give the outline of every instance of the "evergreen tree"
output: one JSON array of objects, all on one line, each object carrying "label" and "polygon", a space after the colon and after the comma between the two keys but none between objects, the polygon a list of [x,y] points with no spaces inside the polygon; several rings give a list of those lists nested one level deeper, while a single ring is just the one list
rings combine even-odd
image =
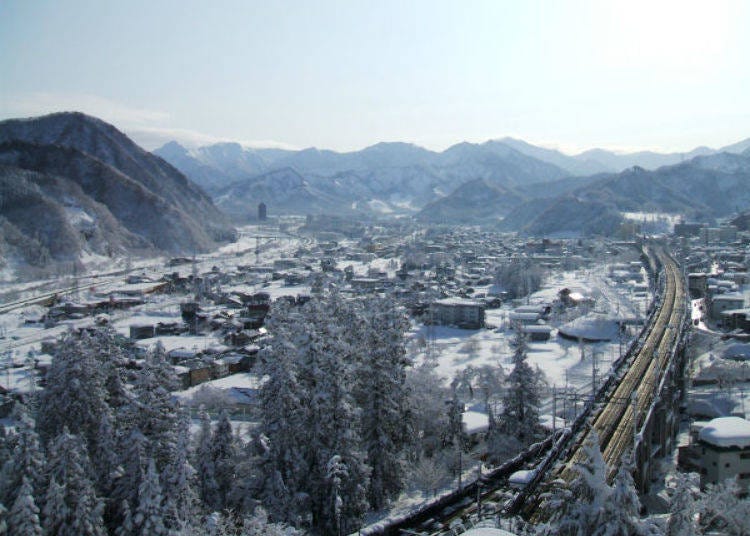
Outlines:
[{"label": "evergreen tree", "polygon": [[[359,438],[353,426],[357,421],[357,415],[351,394],[351,378],[347,364],[356,361],[350,337],[354,313],[338,294],[332,294],[324,300],[312,300],[305,307],[306,331],[297,335],[295,342],[302,351],[299,377],[304,379],[302,389],[309,422],[307,459],[310,468],[308,486],[314,525],[317,531],[327,534],[355,530],[366,507],[366,487],[368,469],[359,450]],[[330,476],[329,466],[332,459],[337,459],[336,467],[345,467],[346,471],[337,471],[335,480]],[[334,481],[336,485],[335,495],[340,498],[342,504],[334,511],[331,507]]]},{"label": "evergreen tree", "polygon": [[700,534],[697,523],[698,515],[698,506],[693,493],[689,479],[682,473],[676,473],[675,484],[671,498],[670,505],[670,515],[667,530],[668,536],[696,536]]},{"label": "evergreen tree", "polygon": [[444,379],[436,373],[436,362],[426,362],[407,373],[407,386],[413,425],[412,449],[414,453],[410,461],[414,462],[423,457],[432,457],[442,449],[445,431],[449,428],[448,417],[445,411],[445,402],[450,398],[450,392],[444,383]]},{"label": "evergreen tree", "polygon": [[750,500],[740,498],[740,489],[735,479],[728,479],[721,484],[709,486],[700,503],[699,509],[700,515],[700,526],[705,533],[717,533],[740,536],[750,534]]},{"label": "evergreen tree", "polygon": [[70,515],[68,505],[66,504],[65,491],[62,485],[58,484],[53,476],[50,481],[45,496],[43,514],[43,525],[44,533],[49,535],[58,534],[62,534],[61,531]]},{"label": "evergreen tree", "polygon": [[220,508],[221,499],[219,493],[218,484],[216,480],[216,467],[214,462],[212,444],[212,431],[210,418],[204,410],[200,412],[201,428],[198,437],[198,444],[195,453],[195,460],[194,464],[197,474],[199,495],[204,505],[210,509],[216,509]]},{"label": "evergreen tree", "polygon": [[283,524],[273,523],[269,522],[268,516],[265,510],[261,507],[257,507],[251,516],[245,518],[243,522],[242,532],[242,536],[294,536],[301,535],[301,533]]},{"label": "evergreen tree", "polygon": [[531,444],[537,439],[539,422],[539,409],[541,402],[541,390],[544,384],[543,374],[539,369],[533,370],[527,361],[527,349],[526,338],[517,328],[514,341],[515,349],[513,356],[514,369],[507,377],[507,392],[504,398],[503,411],[500,418],[504,432],[514,436],[524,446]]},{"label": "evergreen tree", "polygon": [[612,488],[606,483],[608,467],[602,456],[596,431],[592,429],[588,439],[584,446],[585,459],[574,466],[578,475],[571,485],[569,494],[566,494],[561,510],[562,516],[554,533],[566,536],[586,536],[598,534],[602,534],[601,529],[607,526],[607,514],[606,505],[612,493]]},{"label": "evergreen tree", "polygon": [[136,427],[121,436],[119,450],[122,454],[122,469],[114,480],[112,492],[110,496],[106,516],[108,526],[113,529],[121,523],[125,513],[121,508],[123,502],[127,502],[132,513],[137,503],[138,494],[147,461],[147,440]]},{"label": "evergreen tree", "polygon": [[7,510],[4,505],[0,502],[0,536],[6,536],[8,532],[7,519]]},{"label": "evergreen tree", "polygon": [[44,458],[35,429],[35,424],[26,407],[19,403],[14,409],[17,424],[14,440],[14,445],[9,457],[3,465],[0,474],[0,502],[12,506],[15,502],[16,498],[24,477],[28,478],[34,497],[41,497],[44,485]]},{"label": "evergreen tree", "polygon": [[236,459],[235,438],[234,438],[228,414],[222,410],[218,424],[214,432],[211,442],[211,455],[215,470],[215,479],[217,486],[219,508],[225,508],[227,501],[227,497],[230,492],[235,475],[234,470]]},{"label": "evergreen tree", "polygon": [[92,471],[84,442],[77,436],[70,434],[65,430],[52,442],[50,450],[51,455],[48,467],[50,482],[46,496],[45,513],[45,531],[57,534],[70,534],[98,536],[104,534],[102,515],[103,505],[97,496],[90,477]]},{"label": "evergreen tree", "polygon": [[261,437],[267,438],[267,446],[259,436],[257,446],[266,452],[256,452],[262,461],[263,478],[266,483],[262,487],[268,491],[264,501],[272,518],[279,521],[294,521],[289,490],[303,491],[308,465],[304,458],[307,425],[305,417],[307,411],[302,402],[303,390],[297,379],[298,349],[292,341],[293,323],[299,319],[291,317],[290,307],[274,306],[266,321],[269,331],[273,336],[271,344],[262,350],[259,357],[260,373],[267,377],[259,392],[261,419]]},{"label": "evergreen tree", "polygon": [[7,525],[9,533],[21,536],[42,536],[42,531],[39,518],[39,509],[35,502],[33,494],[33,487],[29,478],[24,476],[15,501],[8,515]]},{"label": "evergreen tree", "polygon": [[197,512],[198,498],[194,489],[194,483],[196,471],[189,462],[188,456],[190,440],[190,426],[189,413],[182,411],[178,423],[178,432],[176,448],[172,452],[169,460],[162,475],[162,488],[164,493],[168,515],[166,522],[167,528],[174,530],[184,527]]},{"label": "evergreen tree", "polygon": [[607,536],[619,536],[650,535],[657,536],[661,533],[658,527],[649,521],[640,519],[641,504],[632,475],[633,466],[629,460],[630,454],[625,454],[616,474],[612,487],[612,492],[607,503],[608,532]]},{"label": "evergreen tree", "polygon": [[550,508],[559,511],[561,515],[557,522],[545,528],[543,534],[558,534],[564,536],[655,536],[661,533],[657,525],[641,520],[639,515],[640,505],[628,464],[622,463],[612,486],[607,483],[608,467],[602,456],[596,431],[592,429],[584,447],[585,459],[575,466],[578,475],[571,485],[569,490],[562,490],[547,503]]},{"label": "evergreen tree", "polygon": [[108,496],[112,493],[115,481],[122,473],[122,468],[119,462],[119,455],[117,449],[117,440],[112,424],[112,420],[109,413],[106,412],[101,415],[101,421],[99,427],[98,440],[94,446],[92,453],[92,460],[95,477],[96,488],[101,496]]},{"label": "evergreen tree", "polygon": [[156,536],[166,536],[169,532],[164,525],[165,517],[164,500],[159,482],[159,476],[153,459],[149,459],[146,472],[142,479],[138,494],[138,504],[133,517],[133,526],[137,534],[146,534]]},{"label": "evergreen tree", "polygon": [[142,368],[137,372],[133,387],[135,398],[123,409],[131,426],[136,426],[148,441],[147,454],[155,459],[157,469],[163,469],[170,457],[170,453],[176,448],[177,436],[178,405],[170,393],[177,385],[173,367],[167,363],[163,347],[158,347],[146,356]]},{"label": "evergreen tree", "polygon": [[[263,363],[269,377],[261,396],[263,407],[263,432],[269,440],[269,462],[265,468],[267,490],[272,488],[282,502],[292,499],[294,503],[284,518],[275,518],[294,522],[296,514],[303,507],[312,513],[312,525],[316,532],[327,534],[341,530],[354,530],[365,510],[368,469],[364,462],[356,426],[359,421],[358,409],[352,396],[353,387],[352,370],[360,349],[357,345],[363,338],[361,316],[335,292],[314,299],[288,315],[271,314],[269,325],[273,338],[270,347],[263,357]],[[345,467],[346,471],[336,473],[336,480],[329,476],[328,465],[335,456],[338,461],[337,467]],[[335,519],[331,506],[332,493],[342,500]]]},{"label": "evergreen tree", "polygon": [[111,335],[103,335],[93,338],[85,334],[79,337],[69,332],[56,348],[52,362],[46,376],[46,386],[40,396],[39,413],[37,421],[37,429],[44,445],[61,434],[64,428],[80,431],[90,451],[94,451],[103,414],[109,411],[106,399],[105,381],[108,369],[113,365],[105,359],[112,353],[110,346],[116,346]]},{"label": "evergreen tree", "polygon": [[395,498],[402,489],[404,469],[401,455],[411,431],[406,382],[406,370],[410,363],[405,351],[404,338],[408,325],[404,316],[397,311],[391,302],[384,299],[373,299],[366,302],[363,311],[365,332],[357,374],[357,396],[361,410],[361,433],[367,464],[371,469],[368,496],[371,507],[377,510],[382,509],[388,500]]},{"label": "evergreen tree", "polygon": [[136,533],[132,513],[128,501],[123,500],[120,506],[120,510],[122,513],[122,518],[120,524],[115,528],[114,532],[115,536],[135,536]]}]

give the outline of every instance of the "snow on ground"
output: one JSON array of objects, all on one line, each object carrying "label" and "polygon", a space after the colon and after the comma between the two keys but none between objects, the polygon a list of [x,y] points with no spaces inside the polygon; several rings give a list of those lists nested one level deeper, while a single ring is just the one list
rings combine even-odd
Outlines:
[{"label": "snow on ground", "polygon": [[135,342],[137,346],[148,349],[155,347],[157,343],[161,343],[166,352],[179,349],[187,349],[206,350],[210,348],[219,349],[226,349],[227,347],[221,344],[216,337],[209,335],[205,336],[201,335],[166,335],[157,337],[142,339]]},{"label": "snow on ground", "polygon": [[[509,344],[515,334],[509,326],[508,314],[513,310],[513,305],[505,305],[500,309],[486,310],[486,324],[496,329],[466,330],[442,326],[416,326],[410,335],[414,341],[426,341],[427,347],[418,350],[416,357],[417,364],[424,359],[428,348],[437,356],[437,372],[446,379],[452,378],[467,366],[500,365],[509,373],[513,348]],[[578,389],[591,389],[592,354],[596,356],[600,376],[606,373],[610,365],[620,354],[619,339],[610,342],[584,343],[562,339],[554,329],[550,340],[542,342],[529,341],[528,361],[533,366],[539,366],[545,373],[549,384],[561,387],[567,384]],[[633,297],[627,286],[616,286],[604,277],[605,267],[601,266],[593,270],[581,270],[553,275],[543,289],[535,293],[527,300],[530,304],[551,303],[562,288],[580,290],[586,295],[595,297],[597,302],[596,309],[605,313],[633,317],[640,316],[647,307],[647,300]],[[571,319],[564,313],[560,318],[551,320],[551,325]],[[637,328],[628,328],[625,343],[634,336]]]},{"label": "snow on ground", "polygon": [[19,392],[28,392],[37,389],[36,381],[37,375],[26,367],[10,367],[4,366],[2,372],[0,372],[0,385],[11,390]]}]

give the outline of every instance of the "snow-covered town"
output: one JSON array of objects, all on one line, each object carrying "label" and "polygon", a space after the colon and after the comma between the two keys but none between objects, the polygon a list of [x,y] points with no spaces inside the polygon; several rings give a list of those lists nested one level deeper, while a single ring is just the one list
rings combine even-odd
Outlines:
[{"label": "snow-covered town", "polygon": [[[361,491],[360,532],[374,535],[514,462],[513,469],[493,484],[494,498],[478,511],[433,524],[424,534],[494,525],[523,534],[533,529],[521,516],[496,517],[529,486],[544,463],[549,446],[527,457],[524,450],[569,431],[591,408],[645,328],[659,291],[641,239],[626,241],[591,239],[528,240],[468,227],[434,230],[412,225],[370,225],[346,234],[316,228],[303,219],[284,218],[241,228],[239,240],[210,254],[187,258],[152,258],[115,274],[108,265],[64,280],[58,293],[46,285],[4,284],[6,301],[0,321],[3,347],[2,414],[7,440],[35,442],[6,452],[5,497],[12,501],[24,477],[18,456],[65,429],[85,435],[62,435],[60,450],[91,436],[88,447],[104,459],[123,447],[132,460],[110,459],[109,472],[125,463],[141,464],[144,480],[161,463],[177,463],[173,494],[196,493],[191,500],[212,501],[215,509],[242,509],[248,488],[273,519],[288,518],[288,530],[312,530],[315,494],[310,466],[278,465],[295,451],[302,459],[324,451],[362,456],[361,476],[347,481]],[[750,407],[749,334],[743,321],[749,294],[743,240],[735,234],[708,247],[702,238],[672,235],[669,239],[682,255],[691,296],[688,382],[681,396],[674,450],[659,453],[637,513],[648,530],[666,530],[675,494],[712,490],[730,477],[742,488],[749,473],[750,423],[743,418]],[[354,432],[373,438],[372,448],[361,451],[353,442]],[[37,418],[37,432],[24,428],[34,407],[46,408]],[[271,466],[284,489],[265,489]],[[307,498],[293,518],[286,517],[301,493]],[[378,484],[363,485],[366,472],[377,469]],[[160,452],[161,434],[169,434],[172,451]],[[126,494],[121,476],[108,484]],[[330,423],[312,431],[305,419]],[[304,476],[298,490],[290,492],[291,479]],[[608,489],[606,462],[603,467],[602,494]],[[510,411],[521,403],[528,417]],[[320,466],[321,479],[333,468]],[[140,493],[141,479],[129,493]]]},{"label": "snow-covered town", "polygon": [[535,2],[491,1],[190,0],[114,2],[1,0],[0,22],[0,536],[750,536],[750,73],[750,2],[659,0]]}]

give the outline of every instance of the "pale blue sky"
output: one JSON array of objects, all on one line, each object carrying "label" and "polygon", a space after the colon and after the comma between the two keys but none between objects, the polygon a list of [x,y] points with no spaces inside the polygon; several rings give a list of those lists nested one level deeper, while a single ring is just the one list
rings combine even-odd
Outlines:
[{"label": "pale blue sky", "polygon": [[149,148],[173,137],[192,144],[227,139],[264,145],[273,142],[301,148],[311,146],[341,150],[357,149],[381,141],[408,141],[438,150],[460,141],[480,141],[509,135],[569,151],[590,148],[685,150],[701,144],[718,147],[750,136],[750,2],[670,0],[514,1],[339,1],[278,2],[266,1],[51,1],[1,0],[0,5],[0,118],[34,115],[57,110],[78,109],[109,120]]}]

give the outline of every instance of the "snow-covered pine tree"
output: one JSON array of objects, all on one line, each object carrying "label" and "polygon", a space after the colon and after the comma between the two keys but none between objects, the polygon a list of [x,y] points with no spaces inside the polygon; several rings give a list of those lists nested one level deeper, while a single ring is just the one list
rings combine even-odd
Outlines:
[{"label": "snow-covered pine tree", "polygon": [[515,436],[508,434],[504,428],[495,416],[493,407],[488,405],[488,429],[485,437],[485,441],[487,453],[487,461],[492,464],[499,465],[515,455],[522,450],[523,446]]},{"label": "snow-covered pine tree", "polygon": [[297,531],[286,525],[277,523],[271,523],[265,510],[261,507],[257,507],[251,516],[246,517],[243,521],[242,536],[301,536],[302,533]]},{"label": "snow-covered pine tree", "polygon": [[659,527],[647,520],[640,519],[641,505],[632,475],[633,466],[630,460],[630,454],[625,454],[618,468],[612,487],[612,492],[606,505],[607,514],[607,536],[657,536],[661,534]]},{"label": "snow-covered pine tree", "polygon": [[[336,292],[322,300],[312,300],[303,307],[306,320],[305,331],[296,334],[294,342],[301,351],[299,378],[301,379],[303,407],[307,408],[308,423],[307,458],[310,468],[307,492],[311,500],[314,528],[322,533],[331,534],[340,529],[348,533],[356,529],[367,507],[366,494],[368,471],[359,448],[360,440],[354,427],[358,418],[352,396],[350,364],[356,360],[351,341],[351,333],[354,311]],[[331,508],[332,482],[328,474],[329,463],[336,455],[339,460],[338,465],[347,467],[345,473],[338,473],[337,495],[343,502],[338,509],[339,518],[335,519]]]},{"label": "snow-covered pine tree", "polygon": [[58,484],[53,476],[50,481],[45,495],[42,522],[43,529],[45,534],[61,534],[59,532],[70,515],[68,505],[66,504],[65,491],[62,485]]},{"label": "snow-covered pine tree", "polygon": [[127,500],[123,500],[120,506],[120,512],[122,512],[121,520],[118,526],[114,530],[115,536],[136,536],[135,528],[131,509]]},{"label": "snow-covered pine tree", "polygon": [[191,519],[197,515],[198,499],[194,486],[196,472],[188,458],[190,442],[190,418],[188,412],[182,411],[178,419],[177,442],[176,447],[172,451],[168,462],[162,475],[162,488],[166,503],[165,507],[168,513],[165,523],[168,529],[178,530],[185,526]]},{"label": "snow-covered pine tree", "polygon": [[272,342],[259,353],[259,372],[267,378],[260,390],[261,434],[259,438],[262,444],[267,437],[267,453],[257,453],[261,458],[265,493],[264,503],[272,519],[279,521],[294,521],[291,503],[293,494],[304,489],[304,482],[309,466],[304,457],[306,449],[306,414],[308,410],[302,403],[302,387],[297,380],[298,348],[292,343],[294,323],[303,321],[298,315],[292,315],[289,306],[275,305],[266,321],[269,332],[273,334]]},{"label": "snow-covered pine tree", "polygon": [[402,453],[410,435],[411,427],[406,380],[406,370],[411,364],[406,355],[404,336],[409,325],[403,314],[398,311],[390,300],[376,298],[366,301],[360,313],[364,320],[363,327],[364,331],[356,373],[356,396],[361,412],[361,436],[367,464],[371,469],[368,492],[369,505],[376,510],[382,509],[388,501],[396,497],[403,487],[404,470]]},{"label": "snow-covered pine tree", "polygon": [[97,496],[90,476],[92,472],[84,441],[79,437],[71,434],[65,429],[50,445],[50,456],[47,469],[50,481],[46,497],[44,527],[46,532],[54,534],[74,534],[84,536],[99,536],[105,534],[102,516],[103,504]]},{"label": "snow-covered pine tree", "polygon": [[592,536],[598,534],[604,534],[600,531],[607,526],[608,518],[607,505],[613,492],[612,487],[607,482],[608,467],[601,454],[598,434],[592,429],[588,439],[584,445],[585,460],[575,465],[575,469],[578,475],[571,485],[570,493],[566,495],[567,501],[561,505],[561,517],[552,525],[553,531],[549,534],[559,534],[563,536]]},{"label": "snow-covered pine tree", "polygon": [[121,475],[122,469],[120,462],[117,446],[117,440],[112,423],[112,418],[108,412],[102,413],[99,427],[98,440],[93,449],[91,457],[94,471],[94,482],[100,496],[109,496],[113,491],[115,480]]},{"label": "snow-covered pine tree", "polygon": [[35,428],[35,424],[27,409],[23,404],[17,403],[14,409],[16,423],[16,433],[14,439],[14,446],[9,457],[3,465],[0,471],[0,503],[13,506],[24,477],[28,478],[32,488],[32,494],[38,501],[42,496],[44,485],[44,474],[45,466],[44,457]]},{"label": "snow-covered pine tree", "polygon": [[141,479],[146,467],[147,459],[147,440],[137,428],[132,428],[120,437],[120,445],[118,451],[122,453],[121,465],[122,469],[114,480],[112,493],[110,494],[105,518],[110,529],[117,527],[122,521],[124,513],[121,509],[124,500],[128,503],[131,513],[137,503],[138,494],[141,483]]},{"label": "snow-covered pine tree", "polygon": [[728,479],[722,483],[708,487],[700,502],[699,510],[700,514],[700,526],[705,534],[716,533],[740,536],[750,535],[750,499],[740,499],[740,489],[735,479]]},{"label": "snow-covered pine tree", "polygon": [[177,428],[178,406],[171,394],[177,383],[173,367],[166,360],[163,347],[158,347],[148,354],[141,369],[137,372],[133,387],[135,398],[125,410],[125,414],[130,413],[128,420],[131,425],[135,425],[149,441],[147,454],[155,459],[157,470],[162,470],[168,461],[171,453],[176,448],[177,438]]},{"label": "snow-covered pine tree", "polygon": [[7,510],[4,505],[0,502],[0,536],[6,536],[8,532],[7,519]]},{"label": "snow-covered pine tree", "polygon": [[37,430],[44,445],[61,434],[64,428],[79,431],[92,453],[98,440],[98,433],[103,413],[110,411],[106,401],[105,379],[106,375],[104,364],[98,353],[99,348],[88,335],[77,336],[69,332],[62,340],[54,352],[54,357],[46,376],[46,386],[40,395],[39,412],[37,419]]},{"label": "snow-covered pine tree", "polygon": [[667,527],[667,536],[697,536],[700,534],[697,523],[699,512],[697,502],[695,498],[691,483],[687,476],[683,473],[677,472],[675,478],[673,491],[670,502],[670,515]]},{"label": "snow-covered pine tree", "polygon": [[425,362],[407,373],[407,386],[413,424],[412,450],[413,455],[409,457],[411,462],[416,463],[421,457],[431,457],[441,450],[445,431],[448,427],[448,419],[445,410],[445,401],[450,397],[450,393],[443,380],[436,372],[437,365],[432,362]]},{"label": "snow-covered pine tree", "polygon": [[164,499],[159,481],[159,475],[154,460],[150,458],[147,465],[147,469],[142,479],[138,494],[138,504],[133,516],[133,524],[136,534],[140,534],[158,536],[167,536],[169,532],[165,525],[165,514]]},{"label": "snow-covered pine tree", "polygon": [[234,469],[236,462],[236,456],[235,439],[233,434],[230,420],[226,411],[222,411],[217,425],[214,431],[211,441],[211,456],[213,460],[214,468],[214,477],[217,485],[218,499],[218,508],[225,508],[227,503],[227,497],[230,493],[235,475]]},{"label": "snow-covered pine tree", "polygon": [[42,536],[42,531],[39,516],[39,509],[35,502],[33,494],[33,488],[30,477],[23,476],[21,487],[18,491],[16,499],[7,517],[7,525],[9,533],[21,536]]},{"label": "snow-covered pine tree", "polygon": [[543,373],[538,369],[533,369],[527,362],[527,349],[526,336],[516,327],[516,334],[513,342],[515,347],[513,358],[514,369],[507,377],[507,391],[503,401],[503,412],[499,418],[504,432],[515,437],[524,447],[534,442],[538,438],[539,415],[539,409],[541,401],[541,390],[544,385]]},{"label": "snow-covered pine tree", "polygon": [[458,381],[454,378],[451,384],[451,397],[446,409],[448,424],[444,436],[444,447],[452,453],[450,466],[452,474],[460,479],[460,476],[463,470],[463,463],[462,459],[466,444],[466,435],[464,430],[463,421],[464,404],[459,398],[457,389]]},{"label": "snow-covered pine tree", "polygon": [[194,465],[197,474],[198,490],[199,495],[204,505],[209,509],[216,509],[220,507],[220,499],[217,481],[216,480],[216,467],[214,463],[212,448],[212,430],[210,418],[206,411],[201,409],[200,416],[201,426],[197,440],[197,445],[194,456],[195,456]]}]

